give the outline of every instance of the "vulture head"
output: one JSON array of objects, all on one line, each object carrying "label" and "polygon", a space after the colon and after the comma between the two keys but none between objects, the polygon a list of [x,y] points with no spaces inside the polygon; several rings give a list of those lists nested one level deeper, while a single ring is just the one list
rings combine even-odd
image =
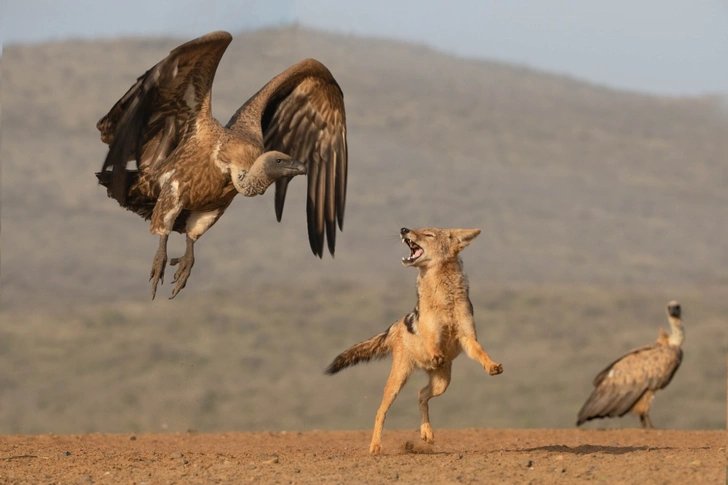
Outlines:
[{"label": "vulture head", "polygon": [[278,180],[287,177],[291,177],[308,173],[304,163],[294,159],[290,156],[281,152],[275,151],[268,151],[259,156],[248,171],[240,169],[232,169],[231,172],[232,181],[237,191],[246,196],[253,196],[263,194],[269,186]]},{"label": "vulture head", "polygon": [[685,333],[681,316],[681,306],[677,301],[673,300],[667,304],[667,312],[668,318],[671,328],[671,334],[669,338],[669,345],[680,346],[683,342]]},{"label": "vulture head", "polygon": [[678,318],[678,320],[681,316],[681,309],[680,305],[677,301],[673,300],[668,303],[667,308],[667,312],[669,317]]}]

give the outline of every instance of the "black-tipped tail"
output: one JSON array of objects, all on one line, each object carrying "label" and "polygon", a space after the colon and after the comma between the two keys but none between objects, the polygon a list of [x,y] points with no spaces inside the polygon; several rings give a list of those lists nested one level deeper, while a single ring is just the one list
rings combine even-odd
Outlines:
[{"label": "black-tipped tail", "polygon": [[337,373],[343,369],[357,364],[361,362],[367,362],[373,359],[381,359],[391,354],[392,349],[389,340],[388,342],[389,328],[387,330],[366,341],[357,344],[346,350],[337,356],[331,364],[325,369],[325,374],[332,375]]}]

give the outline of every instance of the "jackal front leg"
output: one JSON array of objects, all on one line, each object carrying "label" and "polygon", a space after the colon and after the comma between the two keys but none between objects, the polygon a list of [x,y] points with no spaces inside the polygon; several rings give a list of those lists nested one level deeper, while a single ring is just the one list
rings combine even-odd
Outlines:
[{"label": "jackal front leg", "polygon": [[431,356],[430,363],[431,369],[437,369],[441,368],[445,365],[446,361],[445,357],[442,351],[436,346],[430,346],[429,352]]},{"label": "jackal front leg", "polygon": [[412,366],[403,355],[395,354],[393,357],[392,368],[389,377],[385,386],[383,398],[375,419],[375,424],[372,438],[370,446],[370,453],[375,454],[380,454],[382,449],[381,444],[381,437],[386,414],[402,387],[404,386],[412,371]]},{"label": "jackal front leg", "polygon": [[430,331],[421,328],[417,330],[420,338],[424,344],[427,353],[429,357],[429,367],[425,362],[425,369],[432,370],[440,368],[446,363],[445,355],[439,347],[439,336],[431,333]]},{"label": "jackal front leg", "polygon": [[434,397],[441,395],[445,392],[450,382],[451,374],[452,362],[448,362],[444,366],[432,371],[428,371],[429,377],[429,381],[427,385],[419,391],[418,395],[421,420],[421,439],[426,442],[431,444],[435,441],[429,418],[429,400]]},{"label": "jackal front leg", "polygon": [[488,354],[474,337],[468,335],[460,338],[460,342],[462,347],[468,356],[470,358],[479,362],[490,375],[497,375],[502,373],[503,371],[502,365],[493,361]]}]

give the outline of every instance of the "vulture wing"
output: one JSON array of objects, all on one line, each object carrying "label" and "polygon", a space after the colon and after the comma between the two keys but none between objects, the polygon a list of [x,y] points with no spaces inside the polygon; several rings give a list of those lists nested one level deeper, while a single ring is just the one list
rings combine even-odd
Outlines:
[{"label": "vulture wing", "polygon": [[[325,238],[330,252],[333,256],[335,251],[336,223],[342,229],[343,225],[347,183],[347,147],[345,110],[342,90],[327,68],[317,60],[307,59],[294,65],[274,78],[252,97],[233,116],[226,127],[243,136],[253,136],[257,139],[262,139],[265,149],[283,152],[307,164],[308,173],[307,208],[307,223],[310,247],[315,255],[322,257]],[[275,209],[278,222],[282,217],[289,177],[276,182]]]},{"label": "vulture wing", "polygon": [[135,159],[138,170],[151,169],[164,162],[171,153],[195,132],[198,120],[202,117],[210,118],[211,88],[218,63],[233,37],[228,33],[220,31],[211,33],[183,44],[171,51],[169,55],[145,73],[97,124],[102,140],[110,146],[101,171],[112,170],[112,179],[109,189],[112,196],[123,205],[126,198],[126,163]]},{"label": "vulture wing", "polygon": [[594,418],[622,416],[628,412],[647,390],[655,391],[663,388],[668,385],[681,363],[682,357],[682,350],[678,347],[666,346],[657,344],[653,344],[632,350],[628,353],[612,363],[599,373],[594,380],[594,391],[580,410],[577,425]]}]

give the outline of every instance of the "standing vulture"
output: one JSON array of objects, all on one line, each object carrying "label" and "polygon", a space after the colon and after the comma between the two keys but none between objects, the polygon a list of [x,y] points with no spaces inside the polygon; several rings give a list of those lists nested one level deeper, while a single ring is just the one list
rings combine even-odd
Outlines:
[{"label": "standing vulture", "polygon": [[577,426],[589,420],[597,418],[622,416],[630,411],[639,416],[643,428],[653,428],[649,412],[656,391],[662,389],[668,385],[681,363],[684,334],[680,304],[676,301],[670,301],[667,306],[667,314],[671,329],[671,335],[661,329],[657,341],[653,344],[634,349],[608,366],[597,375],[593,382],[595,388],[579,412]]},{"label": "standing vulture", "polygon": [[[211,89],[217,65],[233,37],[219,30],[180,45],[143,75],[97,124],[103,142],[110,146],[100,173],[96,174],[100,183],[121,206],[151,221],[150,231],[160,237],[150,276],[153,299],[158,283],[163,280],[167,256],[167,240],[172,231],[187,234],[185,256],[170,259],[170,265],[180,265],[174,276],[172,298],[184,288],[194,262],[194,244],[221,216],[238,193],[250,197],[262,194],[275,182],[275,210],[277,221],[281,220],[288,184],[295,175],[308,174],[307,204],[306,208],[309,244],[314,254],[322,258],[325,238],[331,255],[335,250],[336,225],[343,227],[347,180],[347,152],[345,110],[342,91],[329,70],[317,60],[305,59],[275,77],[247,101],[223,127],[211,114]],[[131,160],[135,162],[133,168],[126,167]]]}]

